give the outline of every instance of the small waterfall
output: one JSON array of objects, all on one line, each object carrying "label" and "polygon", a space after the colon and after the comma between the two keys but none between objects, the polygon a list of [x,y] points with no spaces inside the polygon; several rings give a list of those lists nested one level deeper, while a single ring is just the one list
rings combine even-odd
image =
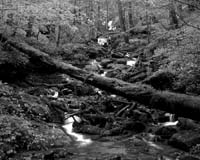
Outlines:
[{"label": "small waterfall", "polygon": [[132,67],[135,66],[135,65],[137,61],[137,59],[136,58],[132,58],[132,59],[127,61],[126,64],[127,65]]},{"label": "small waterfall", "polygon": [[76,141],[80,143],[80,146],[84,146],[88,145],[92,143],[92,140],[84,137],[84,135],[77,133],[73,132],[73,123],[76,121],[80,123],[81,119],[77,116],[72,116],[74,117],[70,117],[65,120],[65,125],[63,125],[63,127],[69,135],[71,135],[74,139]]},{"label": "small waterfall", "polygon": [[176,126],[178,123],[178,121],[175,121],[175,114],[167,113],[164,115],[169,117],[169,121],[164,123],[163,126]]}]

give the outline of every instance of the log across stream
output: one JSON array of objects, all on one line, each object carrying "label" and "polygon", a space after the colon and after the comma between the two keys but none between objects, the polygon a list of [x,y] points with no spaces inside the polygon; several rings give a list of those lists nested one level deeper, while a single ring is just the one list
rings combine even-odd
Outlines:
[{"label": "log across stream", "polygon": [[[197,96],[192,96],[184,94],[175,93],[167,91],[160,91],[155,89],[148,85],[140,84],[139,83],[135,84],[128,83],[118,79],[112,78],[103,77],[94,73],[91,73],[81,69],[65,63],[60,60],[54,59],[47,54],[25,43],[21,43],[15,40],[8,40],[4,37],[1,36],[2,39],[6,40],[9,48],[17,50],[22,53],[27,55],[29,58],[29,63],[32,64],[28,66],[36,66],[40,65],[44,67],[44,69],[48,69],[53,71],[62,73],[66,74],[83,82],[94,86],[98,88],[106,91],[126,98],[130,100],[135,101],[146,106],[157,109],[176,114],[176,115],[196,120],[200,120],[200,98]],[[37,70],[37,67],[33,68]]]}]

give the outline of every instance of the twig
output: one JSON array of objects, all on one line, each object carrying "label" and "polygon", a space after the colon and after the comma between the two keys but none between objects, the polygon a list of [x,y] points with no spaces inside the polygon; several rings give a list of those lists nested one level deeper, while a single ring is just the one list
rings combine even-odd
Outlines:
[{"label": "twig", "polygon": [[116,117],[117,115],[117,117],[123,112],[131,106],[132,105],[128,105],[124,107],[115,114]]},{"label": "twig", "polygon": [[[192,5],[192,4],[179,0],[175,0],[175,1],[180,3],[183,4],[188,5]],[[193,5],[193,7],[199,10],[200,10],[200,6],[199,8],[198,5]]]},{"label": "twig", "polygon": [[180,15],[176,14],[183,23],[188,26],[194,28],[198,30],[200,30],[200,27],[198,26],[193,25],[185,21]]}]

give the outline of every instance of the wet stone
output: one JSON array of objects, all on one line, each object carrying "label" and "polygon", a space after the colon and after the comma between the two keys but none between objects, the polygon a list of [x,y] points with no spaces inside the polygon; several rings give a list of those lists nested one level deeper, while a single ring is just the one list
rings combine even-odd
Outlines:
[{"label": "wet stone", "polygon": [[200,136],[199,132],[195,131],[187,130],[174,134],[171,138],[170,137],[169,144],[175,147],[185,151],[189,151],[191,147],[192,147],[200,143]]},{"label": "wet stone", "polygon": [[155,131],[155,134],[159,136],[163,139],[169,139],[173,134],[177,133],[177,128],[174,126],[163,126],[159,128]]},{"label": "wet stone", "polygon": [[200,157],[195,156],[191,155],[182,155],[184,156],[180,156],[179,159],[180,160],[200,160]]},{"label": "wet stone", "polygon": [[101,61],[100,65],[104,68],[107,68],[108,64],[112,63],[113,61],[109,59],[105,59],[101,60]]}]

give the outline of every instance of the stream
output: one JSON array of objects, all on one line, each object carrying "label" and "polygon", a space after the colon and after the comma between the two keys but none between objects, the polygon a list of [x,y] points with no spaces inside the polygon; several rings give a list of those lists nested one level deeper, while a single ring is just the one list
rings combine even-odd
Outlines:
[{"label": "stream", "polygon": [[[70,146],[69,147],[69,152],[74,154],[69,157],[70,160],[135,160],[172,160],[176,158],[178,150],[171,147],[167,145],[160,144],[155,142],[154,143],[151,137],[154,136],[150,134],[146,134],[146,136],[142,135],[133,135],[129,137],[111,137],[103,138],[98,140],[92,140],[92,136],[90,137],[77,133],[73,132],[73,125],[74,121],[80,122],[81,120],[79,117],[75,116],[67,118],[63,127],[66,131],[73,139],[74,140]],[[145,137],[147,138],[142,138]]]},{"label": "stream", "polygon": [[163,144],[157,144],[153,142],[138,138],[137,136],[131,136],[133,137],[126,138],[122,138],[118,140],[110,138],[110,140],[104,141],[94,141],[88,145],[80,146],[79,143],[75,143],[69,147],[69,152],[73,153],[74,154],[67,159],[72,160],[174,160],[177,156],[178,150]]}]

